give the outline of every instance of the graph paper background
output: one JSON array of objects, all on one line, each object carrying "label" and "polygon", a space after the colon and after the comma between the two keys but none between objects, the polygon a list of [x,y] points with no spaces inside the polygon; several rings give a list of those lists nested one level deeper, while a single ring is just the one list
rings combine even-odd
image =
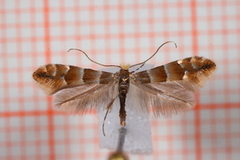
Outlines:
[{"label": "graph paper background", "polygon": [[106,159],[109,153],[108,149],[99,149],[98,115],[74,116],[52,110],[52,97],[47,97],[36,87],[31,77],[32,72],[40,66],[49,63],[57,63],[68,64],[99,69],[97,65],[91,63],[80,53],[74,52],[66,53],[68,49],[73,47],[83,49],[92,59],[105,64],[118,64],[125,62],[132,64],[146,60],[157,48],[162,43],[169,40],[173,41],[178,45],[178,49],[170,44],[163,47],[159,52],[149,63],[159,65],[189,56],[198,55],[210,58],[217,63],[217,72],[197,95],[198,105],[192,110],[168,119],[158,118],[151,121],[152,128],[153,154],[147,155],[129,155],[130,159],[179,160],[205,160],[209,159],[220,160],[237,160],[240,156],[240,52],[240,0],[194,0],[190,1],[184,0],[159,1],[161,0],[121,1],[76,1],[72,0],[52,1],[45,0],[41,1],[33,0],[1,0],[0,5],[0,99],[0,159],[14,160],[21,159],[27,160],[40,159],[48,160]]}]

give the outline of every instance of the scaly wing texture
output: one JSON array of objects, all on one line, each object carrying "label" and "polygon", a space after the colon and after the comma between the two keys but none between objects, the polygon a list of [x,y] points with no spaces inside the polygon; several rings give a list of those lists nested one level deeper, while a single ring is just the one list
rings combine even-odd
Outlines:
[{"label": "scaly wing texture", "polygon": [[114,84],[96,84],[84,85],[71,88],[66,88],[61,90],[54,94],[54,108],[58,110],[70,113],[78,113],[82,114],[89,111],[93,108],[97,110],[105,108],[108,106],[112,99],[118,95],[117,84],[118,83]]},{"label": "scaly wing texture", "polygon": [[152,83],[146,84],[142,84],[132,83],[130,88],[131,88],[128,94],[127,101],[127,106],[129,107],[134,106],[132,107],[137,107],[141,110],[147,113],[151,107],[152,107],[154,115],[158,116],[161,115],[165,116],[169,116],[176,113],[180,111],[183,111],[191,108],[195,106],[194,94],[195,92],[195,86],[190,83],[191,82],[185,81],[174,81],[170,82],[163,82],[159,84],[158,83],[150,84]]},{"label": "scaly wing texture", "polygon": [[137,99],[130,103],[130,100],[127,101],[133,106],[135,105],[140,107],[143,110],[148,110],[149,107],[152,107],[155,115],[166,115],[166,116],[191,108],[195,106],[194,94],[196,89],[204,84],[205,80],[213,73],[216,67],[215,63],[211,60],[200,57],[195,56],[195,57],[186,58],[182,60],[175,61],[162,66],[157,67],[152,69],[136,73],[132,75],[131,83],[131,87],[132,92],[129,93],[129,98],[134,96],[132,95],[136,95]]},{"label": "scaly wing texture", "polygon": [[111,101],[112,97],[117,95],[117,90],[116,90],[118,79],[115,78],[113,73],[106,72],[102,71],[97,71],[90,69],[78,68],[80,67],[66,65],[56,64],[49,64],[38,68],[33,74],[34,79],[40,87],[42,89],[49,95],[54,94],[54,107],[59,110],[72,113],[81,113],[85,112],[93,107],[98,108],[107,107],[107,104]]}]

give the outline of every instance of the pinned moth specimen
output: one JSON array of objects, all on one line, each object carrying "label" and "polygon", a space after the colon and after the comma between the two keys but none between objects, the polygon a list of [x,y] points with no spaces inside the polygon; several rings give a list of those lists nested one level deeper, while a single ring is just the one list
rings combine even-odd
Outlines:
[{"label": "pinned moth specimen", "polygon": [[[105,117],[110,110],[114,101],[118,98],[120,103],[119,112],[120,123],[123,127],[127,124],[126,119],[127,114],[125,108],[130,106],[133,107],[138,107],[145,112],[152,108],[154,115],[158,116],[162,115],[167,116],[177,112],[186,110],[194,107],[195,105],[194,95],[197,88],[203,85],[206,79],[213,73],[216,68],[215,62],[202,57],[196,56],[174,61],[148,70],[138,71],[147,61],[153,57],[164,44],[172,42],[168,41],[161,45],[153,55],[145,61],[137,64],[128,66],[126,65],[105,65],[95,62],[88,57],[85,52],[81,51],[86,55],[89,60],[97,64],[107,67],[116,67],[120,68],[118,72],[113,73],[68,65],[58,64],[49,64],[39,67],[33,74],[34,79],[40,87],[42,89],[49,95],[54,95],[54,107],[55,109],[70,113],[83,113],[92,109],[106,109],[106,113]],[[129,69],[135,66],[141,66],[134,71],[130,72]]]}]

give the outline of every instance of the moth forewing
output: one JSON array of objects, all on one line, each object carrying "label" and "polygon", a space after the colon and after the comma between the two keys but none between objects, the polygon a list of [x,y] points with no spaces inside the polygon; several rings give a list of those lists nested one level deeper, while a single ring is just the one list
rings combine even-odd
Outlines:
[{"label": "moth forewing", "polygon": [[42,90],[47,94],[50,95],[56,92],[58,89],[63,87],[67,85],[66,81],[62,78],[62,75],[64,75],[68,72],[69,68],[69,66],[67,65],[47,64],[47,65],[39,67],[33,74],[33,78],[37,83]]},{"label": "moth forewing", "polygon": [[108,101],[113,95],[113,88],[117,85],[118,80],[114,74],[102,71],[98,71],[90,69],[86,69],[74,66],[65,65],[57,64],[49,64],[44,66],[39,67],[33,74],[33,78],[44,92],[50,95],[53,94],[54,98],[54,106],[56,109],[71,113],[83,113],[93,108],[93,107],[98,108],[102,108]]},{"label": "moth forewing", "polygon": [[212,74],[216,67],[215,63],[211,60],[200,57],[195,56],[171,62],[162,66],[155,67],[155,68],[139,72],[131,75],[132,80],[131,83],[140,89],[136,94],[138,106],[142,106],[139,108],[149,107],[151,106],[155,115],[161,115],[168,116],[175,113],[189,109],[195,106],[195,102],[194,95],[197,89],[202,86],[206,79]]},{"label": "moth forewing", "polygon": [[[185,79],[189,81],[194,84],[196,84],[200,86],[203,86],[205,82],[211,75],[215,70],[216,68],[216,64],[212,61],[203,57],[194,56],[194,57],[187,58],[177,62],[184,68],[186,68],[186,71],[184,75],[183,79]],[[190,63],[191,65],[191,66],[189,65]]]}]

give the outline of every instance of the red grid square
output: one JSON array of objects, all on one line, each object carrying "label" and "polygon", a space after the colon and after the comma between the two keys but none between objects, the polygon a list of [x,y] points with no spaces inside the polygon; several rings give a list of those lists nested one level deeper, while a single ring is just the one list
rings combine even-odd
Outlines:
[{"label": "red grid square", "polygon": [[147,1],[66,1],[24,1],[14,0],[10,1],[2,1],[0,7],[0,41],[0,142],[0,159],[72,159],[106,159],[109,151],[98,148],[99,139],[97,115],[75,116],[57,112],[52,109],[52,98],[46,96],[38,90],[31,77],[32,72],[39,66],[49,63],[56,63],[69,64],[98,69],[96,64],[92,64],[80,53],[65,53],[70,48],[77,47],[88,53],[91,58],[101,63],[110,64],[118,64],[122,62],[133,64],[145,60],[164,42],[170,40],[178,44],[178,48],[166,46],[149,62],[153,64],[160,65],[178,59],[194,55],[199,55],[207,57],[215,61],[217,65],[216,73],[197,96],[198,104],[195,109],[168,119],[157,118],[152,120],[152,135],[154,151],[152,155],[130,155],[130,159],[216,159],[223,160],[227,159],[236,160],[240,155],[240,73],[239,38],[240,34],[239,27],[239,8],[240,4],[238,0],[218,1],[209,0],[205,1],[196,0],[190,1],[164,1],[160,2],[155,0]]}]

